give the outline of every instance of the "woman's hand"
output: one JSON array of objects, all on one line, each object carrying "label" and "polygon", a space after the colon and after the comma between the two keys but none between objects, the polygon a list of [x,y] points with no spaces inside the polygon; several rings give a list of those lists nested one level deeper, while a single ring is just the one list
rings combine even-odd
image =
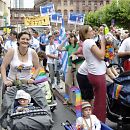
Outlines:
[{"label": "woman's hand", "polygon": [[30,79],[26,82],[29,84],[33,84],[34,83],[34,79]]},{"label": "woman's hand", "polygon": [[12,81],[8,80],[5,80],[4,83],[5,86],[8,87],[9,87],[13,85]]}]

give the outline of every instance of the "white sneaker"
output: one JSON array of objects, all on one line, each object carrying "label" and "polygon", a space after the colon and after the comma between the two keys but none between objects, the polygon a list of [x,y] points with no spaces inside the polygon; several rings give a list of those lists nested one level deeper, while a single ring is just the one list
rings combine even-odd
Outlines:
[{"label": "white sneaker", "polygon": [[55,84],[52,84],[52,88],[55,89]]}]

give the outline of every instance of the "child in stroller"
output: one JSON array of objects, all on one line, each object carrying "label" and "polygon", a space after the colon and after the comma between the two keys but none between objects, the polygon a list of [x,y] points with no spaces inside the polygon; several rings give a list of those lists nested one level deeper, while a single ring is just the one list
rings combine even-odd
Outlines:
[{"label": "child in stroller", "polygon": [[100,122],[96,116],[94,115],[92,115],[92,107],[90,103],[88,102],[83,102],[82,105],[82,117],[78,117],[76,120],[76,126],[77,130],[82,130],[80,129],[87,130],[101,130],[101,126]]},{"label": "child in stroller", "polygon": [[[27,85],[23,84],[20,86],[12,86],[8,89],[5,92],[3,96],[1,116],[0,117],[0,123],[3,128],[9,130],[47,130],[51,130],[52,126],[53,126],[53,122],[49,106],[48,105],[44,95],[41,89],[35,85]],[[18,101],[19,97],[17,97],[20,92],[21,95],[21,91],[22,89],[22,94],[20,97],[20,99],[25,98],[23,99],[28,99],[26,98],[30,99],[25,101],[27,101],[26,103],[21,101],[22,104],[22,108],[19,109],[20,106],[19,105],[17,101]],[[29,105],[27,104],[31,101],[33,104],[34,105]],[[27,96],[28,94],[28,98],[24,97]],[[26,109],[23,109],[23,105],[24,105],[24,108]],[[31,100],[30,98],[31,95]],[[17,111],[18,109],[18,113]],[[26,106],[27,105],[29,106]]]},{"label": "child in stroller", "polygon": [[16,94],[15,100],[16,99],[18,103],[18,106],[16,106],[14,112],[22,112],[32,110],[33,110],[36,108],[32,105],[34,104],[31,104],[31,98],[30,94],[26,92],[23,90],[18,90]]}]

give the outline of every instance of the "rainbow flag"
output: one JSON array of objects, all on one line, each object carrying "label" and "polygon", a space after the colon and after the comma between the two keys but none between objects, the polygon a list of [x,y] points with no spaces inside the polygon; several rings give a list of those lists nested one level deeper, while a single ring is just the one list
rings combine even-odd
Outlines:
[{"label": "rainbow flag", "polygon": [[[48,78],[44,69],[45,68],[40,68],[39,74],[38,75],[35,79],[35,84],[41,83],[49,80],[48,79]],[[35,70],[35,68],[33,66],[31,74],[34,74]]]},{"label": "rainbow flag", "polygon": [[81,93],[79,88],[74,86],[72,88],[71,86],[71,91],[74,91],[76,95],[75,107],[76,115],[77,118],[82,116],[82,112],[81,111],[82,109],[81,108],[82,104]]},{"label": "rainbow flag", "polygon": [[119,97],[120,92],[122,88],[122,85],[118,84],[115,86],[114,87],[112,97],[117,100]]}]

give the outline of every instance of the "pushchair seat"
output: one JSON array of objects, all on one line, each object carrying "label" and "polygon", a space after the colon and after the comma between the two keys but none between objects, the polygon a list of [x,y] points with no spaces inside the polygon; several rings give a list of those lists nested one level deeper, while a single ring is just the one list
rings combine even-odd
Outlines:
[{"label": "pushchair seat", "polygon": [[19,88],[23,89],[26,92],[30,94],[32,99],[34,99],[31,101],[34,101],[34,105],[35,109],[34,110],[30,110],[23,112],[14,112],[14,109],[16,105],[15,101],[16,101],[15,97],[18,89],[17,87],[13,86],[8,90],[6,90],[4,95],[3,96],[2,113],[3,113],[0,118],[0,122],[3,128],[7,129],[8,127],[9,129],[10,130],[22,130],[20,129],[27,130],[31,130],[35,129],[36,130],[40,130],[44,129],[46,130],[50,130],[53,125],[53,122],[49,106],[48,105],[44,95],[41,89],[38,87],[34,85],[28,86],[24,85]]}]

